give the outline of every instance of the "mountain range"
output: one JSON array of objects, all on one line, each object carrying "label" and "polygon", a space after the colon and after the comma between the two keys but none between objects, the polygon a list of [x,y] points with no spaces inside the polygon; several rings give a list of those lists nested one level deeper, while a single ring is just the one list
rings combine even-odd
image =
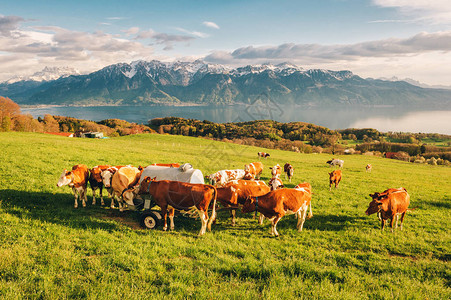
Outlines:
[{"label": "mountain range", "polygon": [[331,105],[378,105],[451,107],[451,90],[419,87],[404,81],[398,81],[362,78],[349,71],[335,71],[320,69],[311,69],[307,70],[289,63],[274,65],[270,64],[256,65],[234,68],[218,64],[210,64],[199,60],[192,62],[179,62],[167,63],[154,60],[114,64],[92,73],[84,75],[78,74],[73,70],[44,69],[44,74],[54,72],[56,76],[34,76],[27,78],[18,78],[0,83],[0,96],[5,96],[22,105],[141,105],[158,104],[171,105],[196,104],[223,104],[250,103],[259,98],[269,99],[279,104],[293,104],[314,106]]}]

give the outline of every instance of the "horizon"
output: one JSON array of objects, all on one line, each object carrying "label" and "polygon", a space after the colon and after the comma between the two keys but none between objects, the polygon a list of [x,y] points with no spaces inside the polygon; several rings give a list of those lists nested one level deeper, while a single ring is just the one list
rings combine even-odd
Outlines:
[{"label": "horizon", "polygon": [[86,74],[114,64],[142,60],[146,61],[157,60],[165,62],[202,60],[208,63],[222,64],[231,68],[268,63],[275,65],[288,62],[304,69],[348,70],[363,78],[387,78],[412,79],[425,84],[451,86],[451,29],[451,3],[443,0],[438,1],[372,0],[361,1],[351,0],[329,0],[316,3],[289,0],[277,1],[202,1],[194,3],[175,1],[156,3],[137,1],[103,1],[68,3],[53,0],[38,4],[28,0],[21,0],[1,5],[0,12],[0,83],[16,76],[29,76],[48,67],[70,67]]}]

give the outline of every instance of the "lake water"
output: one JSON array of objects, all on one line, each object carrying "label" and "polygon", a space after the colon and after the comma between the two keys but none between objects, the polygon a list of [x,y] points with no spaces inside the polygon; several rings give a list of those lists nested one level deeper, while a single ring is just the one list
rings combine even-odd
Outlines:
[{"label": "lake water", "polygon": [[220,123],[270,119],[283,122],[301,121],[323,126],[333,129],[358,128],[374,128],[383,132],[393,131],[451,134],[451,110],[439,111],[409,110],[390,107],[327,108],[306,108],[298,106],[280,106],[266,103],[255,103],[248,105],[224,106],[103,106],[77,107],[56,107],[22,108],[22,112],[31,114],[34,118],[42,117],[46,114],[65,116],[95,121],[113,118],[121,119],[126,121],[146,124],[150,119],[169,116],[207,120]]}]

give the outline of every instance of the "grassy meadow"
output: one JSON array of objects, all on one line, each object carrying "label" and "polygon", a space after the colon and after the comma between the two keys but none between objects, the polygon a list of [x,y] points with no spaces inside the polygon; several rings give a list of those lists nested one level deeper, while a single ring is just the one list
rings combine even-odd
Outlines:
[{"label": "grassy meadow", "polygon": [[[69,138],[35,133],[0,133],[0,299],[147,299],[155,297],[209,299],[446,299],[451,298],[451,179],[451,167],[423,165],[362,155],[344,156],[343,179],[338,189],[329,192],[328,173],[332,170],[324,162],[332,157],[326,154],[306,154],[258,148],[189,137],[151,134],[120,137],[101,140]],[[238,214],[237,226],[231,227],[228,211],[222,211],[211,231],[199,238],[200,221],[182,216],[175,218],[175,231],[144,230],[139,227],[138,213],[118,211],[105,207],[91,205],[91,189],[88,190],[88,207],[73,209],[73,192],[67,187],[57,188],[56,183],[63,169],[83,162],[90,167],[101,164],[146,166],[151,163],[189,162],[206,175],[221,169],[243,168],[244,164],[258,160],[257,151],[270,152],[271,158],[261,160],[265,165],[263,179],[268,182],[271,166],[291,162],[296,170],[292,185],[282,177],[287,188],[305,180],[312,184],[314,194],[312,200],[314,218],[306,220],[303,232],[297,232],[293,215],[284,217],[278,224],[279,238],[271,237],[269,220],[261,227],[251,215]],[[404,186],[411,196],[411,207],[419,207],[406,215],[403,231],[390,232],[389,227],[382,233],[376,215],[368,216],[364,214],[370,200],[369,193]],[[374,165],[371,173],[364,172],[366,163]]]}]

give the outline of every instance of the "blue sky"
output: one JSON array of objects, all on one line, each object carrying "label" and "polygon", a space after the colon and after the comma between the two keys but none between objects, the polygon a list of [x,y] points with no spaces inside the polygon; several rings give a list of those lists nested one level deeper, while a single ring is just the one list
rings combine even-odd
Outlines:
[{"label": "blue sky", "polygon": [[114,63],[156,59],[165,61],[202,59],[208,62],[239,66],[251,64],[290,62],[308,69],[317,68],[336,70],[350,70],[363,77],[387,77],[412,78],[428,84],[451,85],[451,0],[329,0],[307,1],[284,0],[272,1],[259,0],[243,1],[139,1],[135,0],[123,1],[24,1],[18,0],[0,4],[0,82],[16,75],[28,75],[41,70],[46,66],[72,66],[84,74]]}]

